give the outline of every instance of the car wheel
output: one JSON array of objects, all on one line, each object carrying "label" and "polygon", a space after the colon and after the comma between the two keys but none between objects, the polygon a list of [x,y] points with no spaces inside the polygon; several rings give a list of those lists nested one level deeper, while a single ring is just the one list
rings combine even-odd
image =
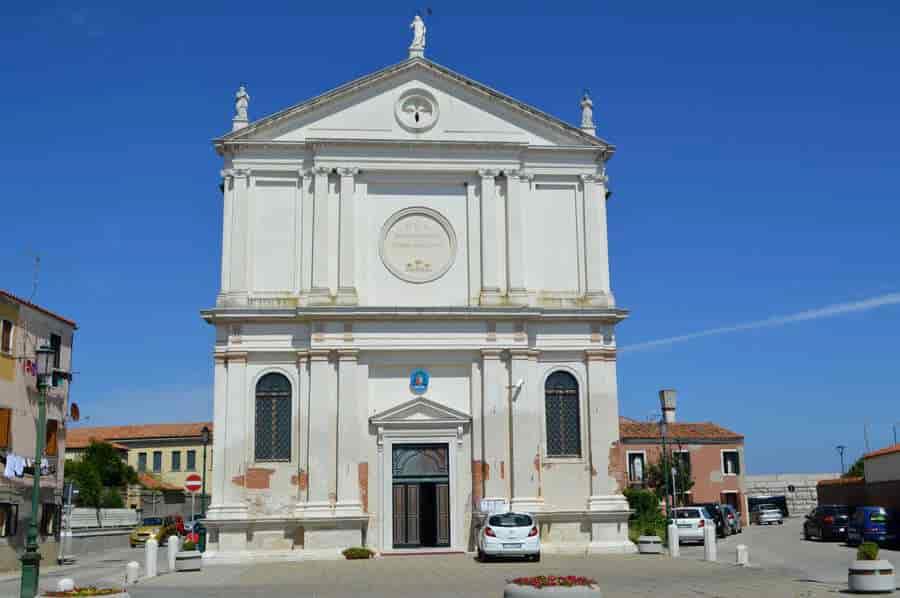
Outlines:
[{"label": "car wheel", "polygon": [[778,522],[779,525],[783,525],[783,521],[784,520]]},{"label": "car wheel", "polygon": [[480,562],[486,562],[487,560],[485,553],[479,548],[477,551],[477,554],[476,559]]},{"label": "car wheel", "polygon": [[541,558],[541,557],[540,553],[536,553],[538,554],[533,555],[531,559],[534,562],[540,562]]}]

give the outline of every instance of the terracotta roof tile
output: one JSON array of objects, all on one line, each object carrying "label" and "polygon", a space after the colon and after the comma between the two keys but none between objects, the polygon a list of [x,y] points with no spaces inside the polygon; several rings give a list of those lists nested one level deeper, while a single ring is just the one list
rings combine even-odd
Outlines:
[{"label": "terracotta roof tile", "polygon": [[894,444],[894,445],[877,450],[864,455],[863,458],[866,459],[879,456],[896,453],[900,452],[900,444]]},{"label": "terracotta roof tile", "polygon": [[[711,422],[677,422],[668,425],[668,433],[667,438],[675,440],[679,439],[718,440],[727,440],[742,441],[744,436],[720,426]],[[624,440],[633,439],[660,439],[659,425],[655,422],[641,422],[624,417],[620,417],[619,425],[620,431],[620,438]]]},{"label": "terracotta roof tile", "polygon": [[159,480],[147,473],[141,473],[137,475],[139,483],[146,488],[153,490],[168,491],[183,491],[183,488]]},{"label": "terracotta roof tile", "polygon": [[212,431],[213,427],[212,422],[197,422],[193,423],[178,423],[91,427],[68,428],[66,438],[66,446],[70,448],[86,448],[92,440],[108,442],[160,438],[170,438],[200,436],[203,427],[208,426]]},{"label": "terracotta roof tile", "polygon": [[72,320],[55,313],[49,310],[17,296],[7,291],[0,289],[0,296],[5,296],[13,301],[38,311],[72,326],[72,327],[77,329],[77,324]]}]

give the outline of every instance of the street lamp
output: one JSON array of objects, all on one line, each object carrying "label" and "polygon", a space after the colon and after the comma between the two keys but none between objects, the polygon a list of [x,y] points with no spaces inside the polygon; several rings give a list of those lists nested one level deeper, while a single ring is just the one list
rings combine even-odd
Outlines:
[{"label": "street lamp", "polygon": [[53,350],[45,345],[35,349],[36,373],[36,379],[38,391],[38,418],[36,428],[36,444],[33,471],[31,518],[28,529],[25,550],[20,559],[22,563],[22,572],[20,590],[20,598],[33,598],[38,591],[41,557],[37,541],[38,535],[38,512],[40,497],[40,463],[43,455],[46,430],[46,400],[47,390],[51,383]]},{"label": "street lamp", "polygon": [[847,446],[843,445],[838,445],[835,447],[840,456],[841,468],[841,475],[844,475],[845,471],[844,466],[844,452]]},{"label": "street lamp", "polygon": [[[201,519],[205,520],[206,512],[206,485],[207,463],[207,447],[210,441],[211,432],[208,426],[204,425],[201,431],[201,439],[203,447],[202,474],[201,501]],[[201,553],[205,552],[206,544],[206,534],[207,536],[206,526],[201,523],[199,527],[198,538],[199,549]]]},{"label": "street lamp", "polygon": [[663,462],[663,474],[665,485],[665,493],[666,514],[667,520],[671,515],[669,497],[669,469],[666,442],[667,444],[668,426],[669,422],[674,420],[674,415],[676,404],[676,391],[671,389],[663,389],[658,392],[661,411],[661,416],[659,425],[662,442]]}]

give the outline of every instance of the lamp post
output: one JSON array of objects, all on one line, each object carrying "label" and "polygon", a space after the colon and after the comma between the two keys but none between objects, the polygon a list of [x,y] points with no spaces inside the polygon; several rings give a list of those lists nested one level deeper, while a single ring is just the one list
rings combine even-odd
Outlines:
[{"label": "lamp post", "polygon": [[667,432],[668,428],[667,423],[664,417],[660,417],[659,423],[662,445],[662,457],[663,465],[662,470],[665,487],[665,507],[667,520],[671,518],[670,504],[669,500],[668,465],[666,444],[667,440]]},{"label": "lamp post", "polygon": [[847,446],[843,445],[836,445],[836,449],[840,456],[841,470],[841,475],[844,475],[845,471],[844,464],[844,452]]},{"label": "lamp post", "polygon": [[[208,426],[204,426],[201,431],[201,439],[203,447],[202,473],[201,492],[201,500],[200,513],[201,519],[205,519],[206,513],[206,485],[207,463],[207,447],[210,441],[211,432]],[[205,552],[207,533],[206,526],[201,523],[199,526],[195,523],[195,530],[199,527],[198,536],[198,548],[201,553]]]},{"label": "lamp post", "polygon": [[[665,498],[667,520],[671,515],[669,497],[669,470],[666,442],[667,444],[668,424],[674,420],[676,404],[676,391],[672,389],[663,389],[658,392],[661,410],[660,429],[662,442],[663,460],[663,475],[665,482],[666,497]],[[673,487],[673,502],[675,502],[674,491]],[[674,474],[673,476],[673,485],[674,487]]]},{"label": "lamp post", "polygon": [[207,447],[210,441],[211,432],[208,426],[204,426],[201,431],[201,437],[203,448],[203,464],[202,477],[201,500],[201,506],[200,513],[202,518],[205,518],[206,502],[206,483],[207,461]]},{"label": "lamp post", "polygon": [[37,523],[40,498],[40,464],[44,449],[44,439],[46,432],[46,400],[47,390],[50,384],[51,368],[51,361],[54,351],[45,345],[35,349],[35,355],[37,370],[36,377],[38,392],[38,417],[36,425],[36,444],[33,471],[31,518],[28,529],[25,550],[20,559],[22,563],[22,572],[20,590],[20,598],[33,598],[38,592],[41,556],[39,552]]}]

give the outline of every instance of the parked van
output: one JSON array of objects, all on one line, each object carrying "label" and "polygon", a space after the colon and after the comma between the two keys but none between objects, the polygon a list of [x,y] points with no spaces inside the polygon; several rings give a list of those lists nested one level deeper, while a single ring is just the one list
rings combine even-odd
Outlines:
[{"label": "parked van", "polygon": [[897,538],[896,533],[896,521],[892,513],[883,507],[877,506],[858,507],[850,519],[847,531],[847,545],[857,545],[863,542],[875,542],[881,544],[893,543]]}]

